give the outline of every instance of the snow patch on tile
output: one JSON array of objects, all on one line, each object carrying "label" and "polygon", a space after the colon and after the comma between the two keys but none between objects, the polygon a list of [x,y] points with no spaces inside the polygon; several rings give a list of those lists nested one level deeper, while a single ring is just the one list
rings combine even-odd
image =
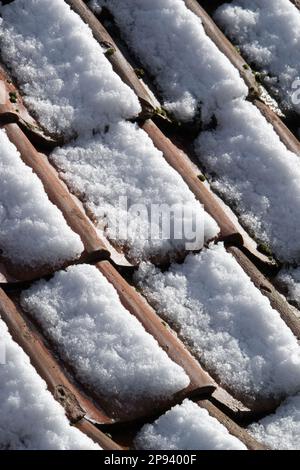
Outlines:
[{"label": "snow patch on tile", "polygon": [[209,122],[216,108],[224,106],[234,98],[247,96],[247,89],[238,72],[205,33],[200,19],[187,8],[182,0],[125,0],[121,2],[117,0],[94,0],[93,5],[107,6],[113,14],[120,29],[130,47],[153,75],[164,99],[164,106],[178,118],[183,121],[192,120],[198,113],[201,106],[201,117],[204,122]]},{"label": "snow patch on tile", "polygon": [[47,389],[46,383],[41,379],[31,364],[29,358],[23,351],[12,339],[5,324],[0,317],[0,342],[5,345],[6,357],[6,363],[0,366],[1,379],[0,384],[0,450],[100,450],[100,447],[77,429],[71,426],[66,418],[64,410]]},{"label": "snow patch on tile", "polygon": [[257,440],[262,442],[266,445],[275,450],[299,450],[300,446],[300,394],[295,395],[295,396],[287,398],[276,411],[274,414],[266,417],[257,423],[251,425],[248,429],[249,431]]},{"label": "snow patch on tile", "polygon": [[280,317],[277,311],[273,310],[267,298],[257,289],[231,254],[227,253],[222,243],[206,249],[196,255],[190,254],[183,264],[173,264],[168,271],[163,273],[149,263],[142,263],[135,279],[140,288],[162,317],[177,327],[181,335],[190,345],[206,369],[218,376],[221,384],[233,391],[237,396],[260,397],[278,397],[297,392],[300,387],[300,348],[296,338]]},{"label": "snow patch on tile", "polygon": [[264,79],[266,83],[280,99],[286,109],[293,109],[300,114],[300,104],[293,103],[292,98],[295,89],[291,86],[295,80],[300,79],[300,11],[288,0],[255,0],[250,2],[246,0],[235,0],[229,4],[221,5],[216,12],[214,17],[229,37],[240,47],[242,54],[261,71],[269,75]]},{"label": "snow patch on tile", "polygon": [[237,438],[231,435],[228,431],[226,427],[219,423],[217,419],[209,415],[207,410],[186,399],[181,405],[177,405],[170,410],[153,423],[145,425],[136,437],[135,444],[138,449],[153,450],[247,450],[246,446]]},{"label": "snow patch on tile", "polygon": [[0,34],[1,53],[4,60],[11,69],[18,82],[27,104],[37,117],[39,121],[49,132],[69,136],[75,133],[80,134],[104,128],[107,123],[137,116],[141,109],[137,98],[134,93],[114,72],[101,47],[93,37],[91,30],[81,19],[63,0],[16,0],[12,3],[1,7],[0,11],[3,18]]},{"label": "snow patch on tile", "polygon": [[[204,229],[204,240],[210,240],[218,235],[219,229],[215,221],[207,214],[180,176],[165,160],[161,152],[155,148],[147,134],[136,125],[124,121],[110,127],[107,133],[96,135],[93,139],[79,139],[67,146],[55,150],[50,157],[51,161],[61,170],[61,174],[71,190],[80,196],[88,210],[99,223],[106,221],[106,236],[127,247],[131,257],[138,260],[152,256],[159,256],[178,250],[184,250],[189,234],[184,232],[178,239],[169,230],[169,224],[161,224],[150,216],[151,206],[164,204],[167,208],[176,209],[170,219],[166,213],[166,219],[173,225],[182,227],[182,221],[187,232],[193,218],[197,215]],[[150,229],[154,234],[160,225],[163,231],[161,237],[151,236]],[[141,205],[147,210],[138,217],[136,204]],[[123,203],[119,198],[127,198],[127,208]],[[128,230],[124,232],[120,226],[120,220]]]},{"label": "snow patch on tile", "polygon": [[189,378],[180,366],[174,363],[160,347],[154,338],[146,332],[140,322],[123,307],[116,291],[96,267],[88,265],[77,265],[56,273],[50,281],[39,281],[22,294],[21,305],[34,316],[47,336],[53,341],[59,353],[74,370],[77,378],[92,389],[112,399],[125,400],[128,407],[131,402],[142,398],[164,398],[188,386]]},{"label": "snow patch on tile", "polygon": [[219,192],[235,209],[245,227],[252,232],[262,242],[267,244],[278,259],[284,261],[296,261],[300,259],[300,224],[299,220],[300,206],[300,157],[289,151],[281,141],[270,123],[269,124],[256,107],[247,101],[236,100],[223,109],[218,111],[216,115],[218,126],[216,130],[202,133],[195,143],[195,148],[201,162],[212,176],[210,180],[213,188]]},{"label": "snow patch on tile", "polygon": [[53,267],[60,265],[67,260],[71,260],[79,257],[84,248],[79,236],[72,231],[67,224],[61,212],[50,202],[41,182],[31,169],[22,161],[19,153],[15,147],[9,140],[4,130],[0,130],[0,178],[1,182],[0,201],[0,247],[2,251],[2,256],[21,266],[28,267],[39,267],[46,265]]}]

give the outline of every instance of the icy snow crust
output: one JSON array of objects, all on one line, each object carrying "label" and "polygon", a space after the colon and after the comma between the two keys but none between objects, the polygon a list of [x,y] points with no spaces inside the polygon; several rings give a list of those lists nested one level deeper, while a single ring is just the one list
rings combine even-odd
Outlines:
[{"label": "icy snow crust", "polygon": [[66,261],[79,257],[84,248],[79,236],[70,229],[60,211],[49,200],[40,180],[22,160],[16,148],[9,140],[4,130],[0,130],[0,179],[1,183],[0,200],[0,245],[4,257],[21,266],[38,267],[43,265],[56,266]]},{"label": "icy snow crust", "polygon": [[174,363],[158,345],[155,339],[147,333],[137,319],[128,312],[121,304],[117,292],[96,267],[88,265],[77,265],[56,273],[49,282],[40,281],[23,293],[21,301],[23,307],[33,315],[56,346],[60,354],[74,368],[76,375],[82,383],[88,384],[93,390],[109,397],[133,401],[142,397],[154,398],[165,397],[187,387],[190,380],[181,367]]},{"label": "icy snow crust", "polygon": [[[188,233],[184,233],[182,238],[177,239],[168,232],[169,226],[162,225],[163,237],[151,237],[149,222],[151,205],[156,204],[164,204],[177,209],[171,219],[172,224],[182,225],[182,214],[186,227],[197,213],[204,222],[204,228],[205,242],[217,236],[219,229],[216,223],[203,209],[180,176],[165,160],[161,152],[156,149],[147,134],[136,125],[126,122],[111,125],[107,133],[96,136],[92,139],[79,139],[69,145],[54,151],[50,158],[53,163],[62,171],[62,175],[71,190],[76,194],[80,194],[87,208],[101,225],[105,217],[106,235],[121,244],[127,245],[131,257],[137,259],[145,258],[164,254],[171,251],[184,249]],[[147,210],[138,216],[133,204],[144,204]],[[125,225],[128,216],[128,232],[122,230],[118,233],[119,222],[124,221]],[[151,229],[160,224],[151,217]],[[121,198],[127,198],[127,204],[123,206]]]},{"label": "icy snow crust", "polygon": [[299,450],[300,446],[300,394],[287,398],[276,411],[276,413],[266,417],[257,423],[252,424],[248,429],[256,439],[264,443],[271,448],[277,450]]},{"label": "icy snow crust", "polygon": [[219,125],[216,130],[202,133],[195,143],[196,152],[209,173],[214,174],[211,180],[212,187],[220,193],[227,201],[233,205],[242,222],[250,232],[254,232],[255,236],[270,247],[277,258],[282,261],[300,261],[300,225],[299,221],[300,205],[300,160],[298,156],[286,149],[271,125],[266,120],[255,106],[246,101],[236,100],[215,114]]},{"label": "icy snow crust", "polygon": [[163,415],[153,424],[148,424],[144,426],[137,436],[135,444],[138,449],[153,450],[247,450],[246,446],[238,439],[230,434],[227,429],[215,418],[210,416],[207,410],[201,408],[190,400],[186,399],[181,405],[177,405]]},{"label": "icy snow crust", "polygon": [[54,399],[47,389],[46,384],[39,376],[31,364],[29,358],[23,351],[12,339],[5,324],[0,317],[0,342],[4,344],[6,353],[6,364],[1,364],[0,399],[0,450],[100,450],[99,446],[78,430],[70,426],[63,409]]},{"label": "icy snow crust", "polygon": [[129,46],[150,70],[154,77],[165,101],[164,106],[182,121],[188,121],[193,119],[201,106],[201,117],[204,122],[208,122],[216,108],[224,106],[234,98],[247,96],[247,89],[238,72],[218,49],[205,33],[200,19],[187,8],[182,0],[95,0],[92,6],[99,5],[107,6],[114,15],[117,23],[125,37]]},{"label": "icy snow crust", "polygon": [[218,244],[207,249],[196,255],[190,254],[182,265],[173,264],[167,272],[163,273],[149,263],[142,263],[136,276],[138,284],[159,313],[178,328],[182,337],[189,343],[207,369],[217,375],[222,384],[235,392],[237,396],[259,397],[282,396],[300,391],[300,348],[295,337],[276,311],[272,309],[267,298],[260,293],[231,254],[227,253],[222,244]]},{"label": "icy snow crust", "polygon": [[12,4],[0,7],[3,18],[0,34],[1,53],[4,60],[11,68],[25,96],[25,102],[38,118],[41,124],[50,132],[68,136],[74,133],[82,134],[89,131],[103,129],[107,123],[119,121],[123,118],[131,118],[137,115],[141,109],[137,98],[134,93],[114,72],[101,47],[93,37],[91,30],[63,0],[15,0]]},{"label": "icy snow crust", "polygon": [[[243,54],[260,70],[265,73],[269,73],[265,80],[279,97],[285,108],[294,110],[300,113],[300,104],[292,103],[292,96],[295,91],[292,85],[295,80],[300,79],[300,12],[289,0],[255,0],[250,2],[246,0],[234,0],[233,2],[220,6],[215,15],[215,19],[223,28],[226,34],[239,45]],[[298,90],[300,85],[299,81]]]}]

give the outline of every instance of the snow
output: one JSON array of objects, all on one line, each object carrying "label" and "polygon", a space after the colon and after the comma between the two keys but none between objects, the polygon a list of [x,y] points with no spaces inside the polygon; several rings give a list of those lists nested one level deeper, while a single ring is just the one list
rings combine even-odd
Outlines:
[{"label": "snow", "polygon": [[256,107],[247,101],[236,100],[222,110],[217,111],[216,116],[219,125],[216,130],[202,133],[196,141],[195,146],[199,158],[209,174],[213,175],[210,179],[212,186],[225,200],[231,204],[238,214],[243,225],[261,241],[269,245],[276,257],[282,261],[296,261],[300,259],[300,225],[299,221],[300,203],[300,163],[299,156],[289,151],[281,141],[270,123],[269,124]]},{"label": "snow", "polygon": [[300,446],[300,394],[290,397],[284,401],[274,414],[266,417],[257,423],[251,425],[248,429],[251,434],[258,440],[263,442],[272,449],[279,450],[299,450]]},{"label": "snow", "polygon": [[231,254],[227,252],[222,244],[216,244],[196,255],[190,253],[183,264],[172,264],[169,270],[163,273],[149,263],[142,263],[136,276],[135,282],[164,319],[174,325],[184,339],[189,344],[200,361],[209,372],[217,376],[222,385],[232,390],[237,396],[264,398],[284,396],[298,391],[300,386],[300,348],[296,338],[280,317],[278,312],[272,309],[268,299],[258,290]]},{"label": "snow", "polygon": [[0,130],[0,178],[1,182],[0,201],[0,246],[3,258],[7,258],[15,264],[28,267],[37,267],[45,265],[53,267],[60,265],[67,260],[78,258],[84,248],[79,236],[70,229],[58,208],[50,202],[40,180],[22,160],[16,148],[9,140],[4,130]]},{"label": "snow", "polygon": [[157,86],[163,96],[165,108],[182,121],[191,121],[198,113],[201,106],[201,117],[204,122],[209,122],[216,108],[224,106],[234,98],[247,96],[247,89],[238,72],[205,33],[200,19],[187,8],[182,0],[125,0],[121,2],[117,0],[94,0],[92,7],[106,5],[114,16],[116,21],[130,48],[139,58],[155,78]]},{"label": "snow", "polygon": [[[155,148],[147,134],[136,125],[128,122],[123,122],[110,126],[107,132],[96,136],[92,139],[79,139],[67,146],[55,150],[50,157],[51,161],[61,170],[61,174],[73,193],[79,194],[87,209],[100,225],[105,220],[107,236],[121,245],[126,245],[131,257],[138,260],[150,256],[164,255],[169,252],[184,249],[189,235],[189,223],[193,218],[204,224],[205,241],[212,239],[218,234],[219,229],[215,221],[207,214],[180,176],[165,160],[161,152]],[[163,224],[151,216],[151,210],[164,203],[169,209],[176,209],[169,219],[171,226]],[[185,231],[177,237],[172,231],[172,227],[181,226],[183,221]],[[137,209],[142,205],[146,211],[142,210],[139,217]],[[160,227],[162,231],[160,236],[154,234]],[[203,238],[199,245],[199,249],[203,244]]]},{"label": "snow", "polygon": [[6,363],[0,365],[1,372],[0,391],[0,450],[100,450],[100,447],[75,428],[70,426],[63,409],[47,389],[46,383],[41,379],[31,364],[29,358],[23,351],[12,339],[5,324],[0,317],[0,343],[4,344],[6,355]]},{"label": "snow", "polygon": [[246,446],[237,438],[231,435],[225,427],[215,418],[209,415],[207,410],[186,399],[181,405],[177,405],[163,415],[152,424],[145,425],[139,433],[136,438],[135,444],[138,449],[153,450],[247,450]]},{"label": "snow", "polygon": [[98,0],[90,0],[87,2],[90,9],[96,14],[100,14],[102,10],[102,7],[99,5]]},{"label": "snow", "polygon": [[289,267],[290,268],[282,268],[279,272],[277,276],[277,280],[284,285],[287,289],[287,300],[296,302],[300,305],[300,267],[295,268]]},{"label": "snow", "polygon": [[20,87],[25,96],[25,102],[38,118],[40,122],[49,132],[66,136],[103,129],[107,123],[116,122],[122,119],[135,117],[141,110],[138,100],[134,93],[114,72],[101,47],[93,37],[91,30],[69,6],[62,0],[16,0],[0,9],[3,19],[0,35],[1,52],[3,59],[12,70],[13,75],[17,78]]},{"label": "snow", "polygon": [[250,2],[246,0],[234,0],[233,2],[220,6],[214,17],[226,33],[240,48],[242,53],[259,70],[266,74],[265,81],[280,99],[286,109],[293,109],[300,113],[300,104],[293,103],[292,96],[295,91],[292,86],[293,82],[300,78],[300,12],[289,0],[255,0]]},{"label": "snow", "polygon": [[127,407],[136,400],[165,397],[187,387],[190,380],[181,367],[174,363],[159,346],[154,338],[146,332],[140,322],[123,307],[114,288],[96,267],[88,265],[77,265],[56,273],[50,281],[39,281],[22,294],[21,302],[23,307],[33,315],[47,335],[54,343],[60,355],[73,369],[77,378],[95,392],[99,392],[111,399],[125,400]]}]

